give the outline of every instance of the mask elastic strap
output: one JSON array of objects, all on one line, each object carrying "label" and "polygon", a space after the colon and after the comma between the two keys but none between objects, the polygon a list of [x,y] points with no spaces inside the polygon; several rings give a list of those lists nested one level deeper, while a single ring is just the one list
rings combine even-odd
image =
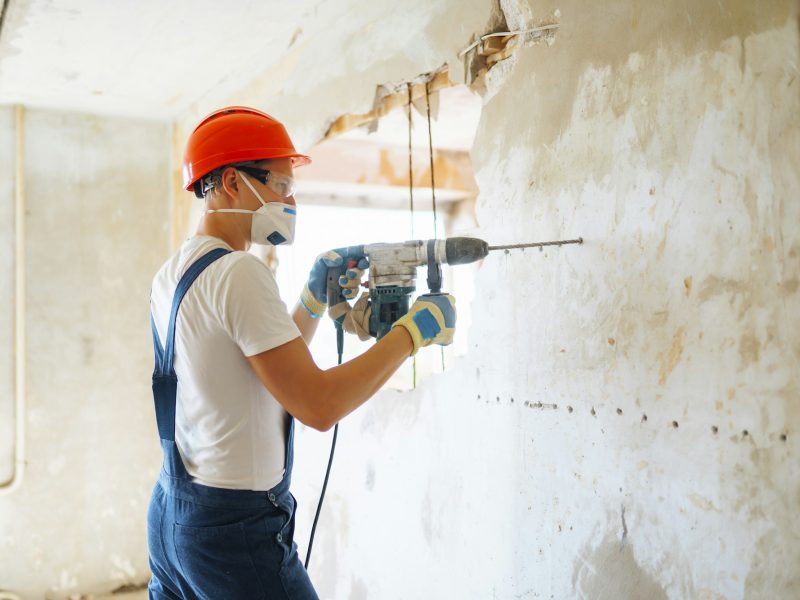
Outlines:
[{"label": "mask elastic strap", "polygon": [[209,209],[204,212],[209,213],[231,213],[248,214],[252,214],[256,211],[251,211],[243,209]]},{"label": "mask elastic strap", "polygon": [[248,179],[241,171],[237,171],[241,176],[244,182],[264,206],[267,204],[263,199],[259,193],[257,192]]},{"label": "mask elastic strap", "polygon": [[[242,209],[215,209],[213,210],[206,210],[205,213],[227,213],[248,214],[252,214],[257,211],[253,211]],[[241,177],[244,182],[250,189],[259,200],[263,207],[267,205],[261,197],[260,195],[254,188],[247,178],[242,172],[237,170]]]}]

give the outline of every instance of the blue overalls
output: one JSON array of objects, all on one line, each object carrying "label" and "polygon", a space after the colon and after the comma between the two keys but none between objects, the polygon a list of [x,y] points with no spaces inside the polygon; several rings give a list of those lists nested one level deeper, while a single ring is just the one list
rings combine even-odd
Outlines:
[{"label": "blue overalls", "polygon": [[300,562],[293,539],[294,533],[296,501],[289,490],[293,461],[294,418],[288,417],[285,474],[280,483],[268,491],[235,490],[211,487],[193,482],[183,463],[175,442],[175,422],[177,379],[173,366],[176,320],[182,299],[194,281],[206,267],[230,251],[215,248],[193,263],[181,278],[174,295],[165,344],[163,349],[151,315],[155,353],[155,369],[152,380],[157,423],[164,459],[159,479],[153,491],[147,515],[149,559],[152,575],[148,590],[150,600],[251,600],[258,599],[301,600],[318,599],[305,569]]}]

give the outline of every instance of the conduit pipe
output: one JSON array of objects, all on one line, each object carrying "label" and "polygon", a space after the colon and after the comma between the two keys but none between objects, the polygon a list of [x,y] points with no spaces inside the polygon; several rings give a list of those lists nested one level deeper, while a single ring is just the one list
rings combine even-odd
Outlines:
[{"label": "conduit pipe", "polygon": [[26,460],[25,454],[26,420],[26,318],[25,307],[26,303],[25,270],[26,255],[25,246],[25,214],[24,161],[24,109],[22,105],[16,105],[15,110],[15,288],[14,352],[15,372],[15,437],[14,468],[12,478],[0,486],[0,494],[10,494],[20,486],[24,475]]}]

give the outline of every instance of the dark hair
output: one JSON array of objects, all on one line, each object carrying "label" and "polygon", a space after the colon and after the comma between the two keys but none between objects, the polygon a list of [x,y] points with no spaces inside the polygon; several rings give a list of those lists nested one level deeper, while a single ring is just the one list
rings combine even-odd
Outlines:
[{"label": "dark hair", "polygon": [[228,168],[247,167],[257,166],[261,161],[242,161],[244,162],[231,163],[221,166],[202,177],[195,182],[193,189],[195,196],[200,199],[204,199],[209,192],[221,185],[221,179],[223,171]]}]

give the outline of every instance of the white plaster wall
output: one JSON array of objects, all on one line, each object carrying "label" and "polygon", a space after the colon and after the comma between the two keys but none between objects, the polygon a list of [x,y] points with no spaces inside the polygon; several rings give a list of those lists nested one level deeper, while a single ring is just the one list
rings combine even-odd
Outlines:
[{"label": "white plaster wall", "polygon": [[[149,382],[152,366],[151,340],[148,327],[148,289],[153,274],[168,253],[169,159],[169,126],[156,122],[29,110],[25,119],[25,170],[27,194],[27,315],[28,355],[27,470],[20,489],[0,498],[0,587],[28,600],[68,598],[79,593],[100,592],[148,579],[144,512],[160,464]],[[7,261],[10,229],[0,224],[0,257]],[[9,108],[0,109],[0,142],[9,137]],[[7,161],[1,161],[0,188],[5,209]],[[6,286],[2,286],[2,306],[6,307]],[[7,401],[5,386],[0,399]]]},{"label": "white plaster wall", "polygon": [[[323,598],[696,598],[800,598],[800,495],[799,442],[800,268],[800,93],[797,6],[790,2],[651,3],[623,0],[592,5],[582,2],[503,3],[512,28],[559,10],[561,27],[553,44],[524,49],[492,76],[473,157],[481,190],[477,213],[485,239],[506,242],[584,236],[585,246],[487,257],[477,279],[469,353],[446,375],[426,380],[414,393],[385,392],[343,422],[333,477],[310,570]],[[302,508],[298,537],[302,545],[312,513],[325,457],[302,454],[317,437],[303,431],[296,482]],[[314,70],[305,73],[313,96]]]},{"label": "white plaster wall", "polygon": [[[575,1],[503,4],[510,27],[561,14],[556,43],[523,49],[493,74],[473,158],[482,192],[478,204],[482,236],[491,241],[520,241],[584,235],[584,247],[491,256],[477,275],[469,353],[443,376],[427,379],[414,393],[386,392],[343,422],[334,474],[312,561],[312,575],[323,598],[793,598],[800,594],[798,423],[798,216],[798,11],[789,1],[756,6],[741,2],[655,4],[629,0],[591,5]],[[30,598],[63,598],[147,579],[143,514],[159,462],[148,382],[151,368],[146,296],[151,275],[168,252],[165,199],[168,193],[168,128],[148,122],[35,112],[29,115],[26,152],[29,206],[29,466],[22,490],[0,498],[0,586]],[[457,52],[491,20],[489,1],[395,4],[370,0],[337,15],[335,2],[319,6],[279,67],[265,72],[229,100],[262,106],[285,120],[301,146],[312,144],[336,115],[368,109],[377,83],[413,77],[450,60],[453,77],[461,76]],[[297,536],[303,551],[326,455],[310,452],[328,438],[302,431],[294,489],[302,504]],[[182,117],[176,136],[181,139],[199,115],[221,103],[217,94]]]}]

